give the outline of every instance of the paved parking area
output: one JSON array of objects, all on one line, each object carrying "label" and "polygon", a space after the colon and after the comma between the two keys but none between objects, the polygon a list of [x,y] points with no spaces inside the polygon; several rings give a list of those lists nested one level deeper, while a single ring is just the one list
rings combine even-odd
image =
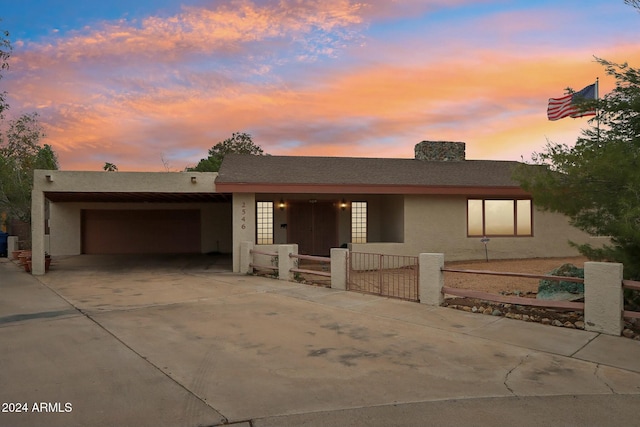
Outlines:
[{"label": "paved parking area", "polygon": [[[224,260],[209,258],[154,258],[131,260],[109,257],[80,256],[54,260],[52,271],[39,279],[19,271],[12,262],[0,261],[0,368],[0,402],[28,403],[28,413],[0,413],[0,425],[101,426],[206,426],[228,424],[260,426],[327,425],[581,425],[640,425],[636,409],[640,403],[640,342],[582,331],[547,326],[276,280],[230,273]],[[43,403],[51,412],[33,412],[33,405]]]}]

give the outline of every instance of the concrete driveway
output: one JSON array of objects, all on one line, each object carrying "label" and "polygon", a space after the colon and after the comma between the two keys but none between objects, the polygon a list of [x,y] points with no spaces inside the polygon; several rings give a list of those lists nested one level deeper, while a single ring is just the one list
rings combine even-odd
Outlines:
[{"label": "concrete driveway", "polygon": [[0,399],[8,410],[27,407],[26,413],[0,412],[0,426],[203,426],[234,424],[249,426],[404,425],[482,426],[611,425],[640,425],[636,410],[640,402],[640,341],[513,320],[263,278],[232,274],[223,260],[212,258],[130,258],[82,256],[54,260],[53,271],[37,279],[20,271],[13,263],[0,260]]}]

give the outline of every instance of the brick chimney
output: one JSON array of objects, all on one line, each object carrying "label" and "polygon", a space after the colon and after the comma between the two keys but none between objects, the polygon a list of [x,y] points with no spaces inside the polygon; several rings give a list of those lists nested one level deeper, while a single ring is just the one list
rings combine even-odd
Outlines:
[{"label": "brick chimney", "polygon": [[419,160],[434,161],[465,161],[465,142],[433,141],[423,141],[415,145],[415,159]]}]

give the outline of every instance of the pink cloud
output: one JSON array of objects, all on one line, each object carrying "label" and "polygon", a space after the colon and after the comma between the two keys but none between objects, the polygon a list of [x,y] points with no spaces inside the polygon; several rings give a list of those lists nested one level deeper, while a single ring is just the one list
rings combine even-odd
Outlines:
[{"label": "pink cloud", "polygon": [[174,63],[193,54],[231,54],[246,49],[242,46],[247,43],[297,35],[302,36],[314,30],[329,32],[362,22],[358,13],[362,5],[343,0],[331,0],[320,2],[306,2],[284,1],[261,6],[250,1],[237,2],[212,8],[185,6],[180,14],[166,18],[153,16],[137,22],[123,20],[115,22],[104,22],[97,29],[89,28],[74,32],[64,38],[48,43],[28,43],[24,54],[17,56],[16,61],[24,61],[30,66],[43,67],[59,62],[102,61],[115,57],[134,59],[146,61],[150,58],[157,62]]},{"label": "pink cloud", "polygon": [[[188,8],[169,18],[152,17],[137,23],[124,22],[107,23],[95,30],[86,30],[48,44],[27,44],[17,51],[10,82],[11,105],[17,110],[39,110],[48,135],[47,140],[58,151],[63,169],[100,169],[106,161],[115,162],[121,170],[163,170],[161,155],[177,169],[196,163],[212,145],[238,131],[250,131],[259,145],[272,154],[412,157],[414,144],[426,138],[466,141],[468,158],[519,158],[542,148],[547,138],[574,138],[584,121],[547,122],[545,114],[547,98],[561,95],[566,85],[578,89],[601,76],[601,94],[613,88],[613,83],[592,59],[593,52],[611,60],[640,64],[640,49],[632,43],[583,48],[525,49],[509,41],[485,47],[444,36],[436,43],[417,39],[397,42],[369,39],[366,45],[350,42],[359,39],[359,29],[373,19],[448,6],[451,2],[407,2],[390,12],[398,4],[380,1],[361,5],[339,0],[324,2],[237,3],[232,7],[206,9]],[[302,64],[286,56],[293,51],[299,60],[312,61],[322,55],[332,59],[314,67],[313,62]],[[539,28],[544,22],[539,15],[527,21],[528,28]],[[495,17],[492,26],[515,18],[505,15]],[[521,29],[514,26],[499,30],[513,35]],[[332,36],[327,44],[315,39]],[[347,67],[341,59],[355,59]]]}]

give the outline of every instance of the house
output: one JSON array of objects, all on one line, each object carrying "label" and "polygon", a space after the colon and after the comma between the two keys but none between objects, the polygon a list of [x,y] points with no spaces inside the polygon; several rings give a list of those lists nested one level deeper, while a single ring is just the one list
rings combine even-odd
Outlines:
[{"label": "house", "polygon": [[[481,259],[485,256],[484,236],[491,258],[555,257],[577,255],[576,250],[568,245],[568,241],[594,243],[593,238],[569,225],[567,218],[560,214],[539,211],[534,207],[530,196],[512,180],[512,170],[519,163],[510,161],[466,160],[464,143],[424,141],[417,145],[412,159],[226,155],[219,173],[152,173],[35,171],[32,215],[33,229],[34,271],[38,274],[36,254],[47,251],[53,255],[125,253],[232,253],[234,270],[238,272],[240,243],[246,241],[262,244],[298,243],[299,253],[328,256],[331,247],[347,247],[354,251],[414,256],[421,252],[444,252],[449,260]],[[45,218],[45,199],[50,205],[50,218]],[[45,219],[50,227],[50,236],[44,236]]]}]

